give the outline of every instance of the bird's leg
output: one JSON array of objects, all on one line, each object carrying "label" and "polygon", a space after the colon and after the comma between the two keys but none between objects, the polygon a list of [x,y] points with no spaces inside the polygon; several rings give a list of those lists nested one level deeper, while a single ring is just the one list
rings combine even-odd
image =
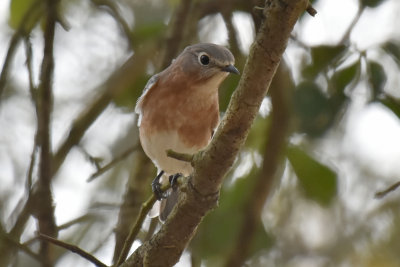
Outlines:
[{"label": "bird's leg", "polygon": [[170,175],[169,177],[169,181],[171,185],[172,188],[176,188],[177,187],[179,183],[178,182],[178,178],[184,175],[180,174],[182,173],[177,173],[173,175]]},{"label": "bird's leg", "polygon": [[152,182],[151,187],[152,185],[152,190],[157,199],[160,200],[167,197],[167,194],[165,193],[161,190],[161,186],[160,179],[164,173],[164,171],[160,171],[160,172],[155,178]]}]

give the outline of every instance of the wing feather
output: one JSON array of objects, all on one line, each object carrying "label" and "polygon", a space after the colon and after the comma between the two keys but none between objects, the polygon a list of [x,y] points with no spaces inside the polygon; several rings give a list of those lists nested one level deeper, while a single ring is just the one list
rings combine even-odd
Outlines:
[{"label": "wing feather", "polygon": [[135,114],[136,112],[139,116],[138,122],[138,126],[140,126],[142,115],[142,103],[146,95],[149,91],[157,82],[159,78],[159,74],[156,74],[152,76],[147,83],[143,91],[141,96],[138,99],[136,103],[135,110]]}]

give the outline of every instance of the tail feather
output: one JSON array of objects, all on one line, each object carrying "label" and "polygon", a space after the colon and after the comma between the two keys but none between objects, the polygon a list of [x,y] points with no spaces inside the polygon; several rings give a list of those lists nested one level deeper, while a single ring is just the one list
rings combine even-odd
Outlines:
[{"label": "tail feather", "polygon": [[159,218],[161,222],[164,222],[167,218],[168,216],[171,212],[178,200],[179,194],[179,189],[177,188],[170,190],[168,197],[167,198],[162,200],[160,206],[160,211]]}]

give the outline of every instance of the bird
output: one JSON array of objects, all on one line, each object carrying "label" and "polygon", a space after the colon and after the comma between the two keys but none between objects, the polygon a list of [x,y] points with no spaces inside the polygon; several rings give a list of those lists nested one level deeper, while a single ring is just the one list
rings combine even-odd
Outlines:
[{"label": "bird", "polygon": [[158,170],[158,174],[152,183],[152,189],[157,199],[161,201],[157,207],[158,211],[152,217],[159,215],[160,221],[165,221],[178,199],[179,191],[175,187],[166,194],[161,191],[161,185],[177,175],[188,176],[194,171],[190,163],[168,157],[166,151],[170,149],[176,152],[188,154],[193,154],[205,148],[210,142],[220,119],[218,89],[229,73],[241,74],[234,65],[235,59],[230,50],[220,45],[209,43],[199,43],[187,47],[178,55],[166,69],[150,78],[136,104],[135,111],[138,115],[139,139],[145,153],[152,161]]}]

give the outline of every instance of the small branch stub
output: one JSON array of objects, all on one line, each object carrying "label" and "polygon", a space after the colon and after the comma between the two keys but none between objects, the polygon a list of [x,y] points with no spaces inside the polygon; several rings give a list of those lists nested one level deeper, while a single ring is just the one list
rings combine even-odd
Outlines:
[{"label": "small branch stub", "polygon": [[194,155],[182,153],[176,152],[170,149],[168,149],[167,151],[166,149],[167,156],[181,161],[192,163],[193,161]]},{"label": "small branch stub", "polygon": [[307,13],[313,17],[317,14],[317,10],[309,3],[306,9]]}]

